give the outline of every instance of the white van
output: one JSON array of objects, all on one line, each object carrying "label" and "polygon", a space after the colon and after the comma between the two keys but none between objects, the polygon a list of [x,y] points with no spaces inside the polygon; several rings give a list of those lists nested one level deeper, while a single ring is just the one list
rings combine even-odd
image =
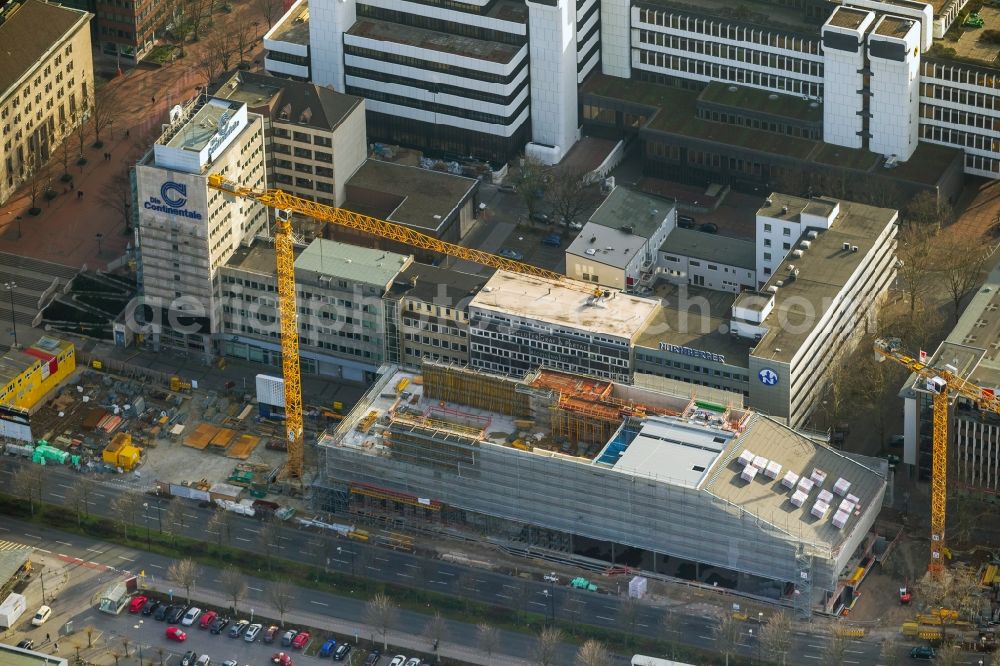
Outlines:
[{"label": "white van", "polygon": [[31,620],[32,625],[36,626],[40,626],[46,622],[50,617],[52,613],[52,609],[46,605],[42,605]]},{"label": "white van", "polygon": [[201,614],[201,610],[197,607],[191,607],[185,614],[182,619],[181,624],[185,626],[192,626]]}]

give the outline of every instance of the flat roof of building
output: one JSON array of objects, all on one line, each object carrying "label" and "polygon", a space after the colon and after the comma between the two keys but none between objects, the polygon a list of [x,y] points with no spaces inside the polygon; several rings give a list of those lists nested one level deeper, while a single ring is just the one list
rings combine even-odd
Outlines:
[{"label": "flat roof of building", "polygon": [[412,260],[410,256],[383,250],[367,248],[327,239],[317,238],[295,259],[295,269],[308,271],[352,283],[367,284],[385,289]]},{"label": "flat roof of building", "polygon": [[461,303],[466,303],[489,281],[487,276],[462,272],[457,270],[413,262],[398,274],[391,288],[393,294],[425,302],[438,304],[444,307],[461,307]]},{"label": "flat roof of building", "polygon": [[661,226],[671,210],[677,205],[672,202],[620,186],[616,186],[591,216],[588,221],[617,230],[625,226],[631,227],[631,234],[645,238],[651,238]]},{"label": "flat roof of building", "polygon": [[498,270],[470,303],[471,307],[537,320],[560,326],[631,340],[639,334],[659,309],[659,303],[655,300],[634,296],[611,290],[608,297],[595,297],[593,286],[582,282],[550,279]]},{"label": "flat roof of building", "polygon": [[510,63],[525,47],[494,41],[483,40],[370,18],[359,18],[348,31],[347,35],[394,43],[442,53],[460,56],[502,64]]},{"label": "flat roof of building", "polygon": [[[26,0],[23,4],[14,8],[0,26],[0,100],[5,102],[10,90],[26,73],[39,64],[50,49],[68,34],[86,25],[92,17],[87,12],[58,4],[32,0]],[[89,52],[80,57],[90,58]]]},{"label": "flat roof of building", "polygon": [[211,98],[169,138],[166,145],[173,148],[195,151],[200,151],[219,133],[219,123],[222,118],[239,110],[241,102]]},{"label": "flat roof of building", "polygon": [[68,659],[50,654],[37,650],[30,650],[19,648],[8,644],[0,643],[0,661],[5,666],[68,666]]},{"label": "flat roof of building", "polygon": [[717,81],[712,81],[698,95],[699,101],[775,116],[817,123],[822,122],[823,116],[822,106],[819,102],[797,96],[777,93],[751,87]]},{"label": "flat roof of building", "polygon": [[[815,544],[825,549],[834,549],[848,540],[854,527],[865,513],[880,510],[886,483],[883,471],[809,439],[761,414],[754,414],[748,421],[742,433],[732,440],[708,473],[703,489],[713,495],[733,504],[770,525],[803,541]],[[811,511],[821,491],[831,492],[840,478],[850,483],[847,493],[858,498],[859,502],[842,529],[835,527],[831,521],[844,498],[834,493],[829,509],[822,519],[812,515]],[[825,479],[812,488],[800,509],[790,501],[793,491],[782,485],[782,480],[787,471],[809,478],[817,469],[825,474]],[[760,471],[752,481],[744,481],[740,476],[744,468],[737,460],[744,450],[780,465],[781,471],[774,480]],[[869,459],[874,466],[878,459]]]},{"label": "flat roof of building", "polygon": [[833,26],[854,30],[858,29],[862,23],[872,12],[854,8],[841,6],[836,8],[829,18],[827,19],[827,23]]},{"label": "flat roof of building", "polygon": [[712,261],[747,269],[753,271],[756,267],[756,247],[753,241],[703,232],[696,229],[677,228],[672,230],[658,251]]},{"label": "flat roof of building", "polygon": [[[248,246],[242,245],[236,249],[226,264],[226,267],[268,276],[274,281],[276,273],[276,257],[273,242],[268,239],[258,237]],[[293,249],[295,256],[299,255],[305,247],[296,244]]]},{"label": "flat roof of building", "polygon": [[740,22],[747,23],[781,31],[792,31],[811,35],[816,33],[816,25],[811,17],[806,16],[804,8],[793,6],[785,6],[765,0],[744,0],[739,4],[745,9],[738,13],[734,13],[732,3],[727,0],[703,0],[696,5],[680,0],[642,0],[645,6],[674,8],[688,15],[693,14],[710,20],[727,19],[736,19]]},{"label": "flat roof of building", "polygon": [[347,199],[341,207],[380,219],[396,222],[424,231],[437,231],[458,207],[466,201],[478,186],[478,180],[432,170],[396,164],[368,158],[347,182]]},{"label": "flat roof of building", "polygon": [[15,576],[30,559],[34,549],[30,546],[14,542],[6,541],[0,541],[0,587],[2,587]]},{"label": "flat roof of building", "polygon": [[[764,292],[776,287],[774,307],[763,323],[768,330],[753,350],[754,356],[788,363],[830,307],[834,304],[834,300],[873,248],[875,240],[897,217],[897,211],[853,202],[840,201],[840,211],[829,230],[819,230],[816,239],[810,239],[811,247],[800,257],[789,256],[777,267],[765,286]],[[800,198],[777,194],[771,196],[772,205],[779,206],[782,199],[804,201]],[[858,246],[858,252],[842,249],[845,243],[851,247]],[[790,279],[791,266],[799,271],[798,276]]]},{"label": "flat roof of building", "polygon": [[331,89],[310,83],[244,71],[237,71],[219,86],[214,96],[244,103],[254,112],[269,116],[275,122],[287,123],[329,131],[334,130],[357,108],[364,102],[362,98],[337,92]]},{"label": "flat roof of building", "polygon": [[882,36],[893,37],[901,39],[905,37],[915,22],[911,20],[899,17],[888,15],[883,15],[876,25],[874,32]]},{"label": "flat roof of building", "polygon": [[724,356],[727,365],[743,368],[749,367],[749,356],[754,341],[731,335],[728,331],[735,294],[687,285],[681,287],[671,284],[659,284],[656,289],[657,296],[661,297],[661,308],[637,339],[634,345],[657,350],[661,343],[691,348]]},{"label": "flat roof of building", "polygon": [[619,457],[614,469],[634,476],[652,478],[691,488],[698,487],[709,469],[734,436],[733,431],[711,428],[702,423],[693,423],[684,419],[665,417],[654,417],[643,419],[639,432]]},{"label": "flat roof of building", "polygon": [[[19,349],[8,349],[0,358],[0,388],[19,376],[28,368],[40,361],[40,357],[27,353],[24,349],[33,348],[38,351],[56,356],[74,345],[70,342],[44,334],[40,334],[32,343],[26,344]],[[19,337],[22,342],[27,340]]]},{"label": "flat roof of building", "polygon": [[629,233],[618,228],[606,226],[591,221],[585,224],[583,228],[566,250],[568,254],[584,257],[595,262],[621,269],[624,269],[645,246],[647,242],[647,238],[643,236]]},{"label": "flat roof of building", "polygon": [[270,39],[277,41],[282,41],[305,46],[309,46],[309,5],[308,1],[303,1],[295,10],[285,14],[270,32]]}]

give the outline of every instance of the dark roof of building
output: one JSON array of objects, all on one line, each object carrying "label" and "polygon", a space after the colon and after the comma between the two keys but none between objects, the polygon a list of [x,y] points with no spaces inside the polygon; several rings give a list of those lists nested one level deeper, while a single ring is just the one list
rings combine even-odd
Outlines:
[{"label": "dark roof of building", "polygon": [[309,83],[243,71],[237,71],[220,85],[214,96],[246,103],[250,109],[258,113],[266,114],[274,121],[291,123],[324,130],[333,130],[356,108],[363,102],[362,98],[336,92],[330,89]]},{"label": "dark roof of building", "polygon": [[480,290],[489,279],[489,275],[481,275],[461,272],[453,269],[438,267],[414,262],[398,274],[391,287],[391,294],[430,303],[451,307],[468,300]]},{"label": "dark roof of building", "polygon": [[27,0],[20,7],[14,10],[0,27],[0,94],[6,91],[41,60],[46,52],[58,41],[80,23],[89,21],[90,15],[85,12],[36,0]]}]

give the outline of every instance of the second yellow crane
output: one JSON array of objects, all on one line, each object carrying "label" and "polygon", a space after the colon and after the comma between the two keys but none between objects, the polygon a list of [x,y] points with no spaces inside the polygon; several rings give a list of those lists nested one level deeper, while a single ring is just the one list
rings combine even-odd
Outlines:
[{"label": "second yellow crane", "polygon": [[[564,275],[486,252],[442,241],[404,226],[320,203],[289,194],[279,189],[255,189],[241,185],[218,174],[208,176],[209,187],[231,195],[255,201],[276,210],[303,215],[317,220],[368,233],[378,237],[403,243],[415,248],[427,250],[490,267],[549,279],[566,280]],[[303,429],[301,377],[295,284],[293,242],[291,223],[287,214],[277,216],[273,232],[275,245],[278,306],[284,387],[287,448],[286,477],[301,479],[303,474]],[[584,288],[593,292],[593,284]]]},{"label": "second yellow crane", "polygon": [[933,418],[931,492],[931,557],[928,570],[935,576],[943,570],[943,555],[945,551],[946,505],[947,498],[948,428],[949,404],[951,396],[960,396],[972,402],[981,410],[1000,414],[1000,401],[992,390],[982,388],[958,376],[957,371],[947,367],[938,369],[900,351],[901,341],[896,338],[875,340],[875,351],[880,359],[890,359],[909,369],[924,383],[924,389],[932,395]]}]

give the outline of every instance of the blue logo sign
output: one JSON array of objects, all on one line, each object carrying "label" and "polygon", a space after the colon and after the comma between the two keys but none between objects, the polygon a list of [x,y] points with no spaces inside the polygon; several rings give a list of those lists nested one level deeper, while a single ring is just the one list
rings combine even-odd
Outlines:
[{"label": "blue logo sign", "polygon": [[202,213],[196,211],[183,208],[188,201],[186,184],[167,181],[160,186],[160,198],[150,197],[148,201],[144,202],[143,207],[147,210],[159,212],[174,216],[198,220],[204,219]]},{"label": "blue logo sign", "polygon": [[[163,183],[160,190],[161,198],[166,205],[175,208],[180,208],[187,202],[186,185],[169,181]],[[176,192],[178,196],[174,196],[171,192]]]},{"label": "blue logo sign", "polygon": [[760,382],[768,386],[773,386],[777,384],[779,380],[778,374],[770,368],[765,368],[759,371],[758,376]]}]

